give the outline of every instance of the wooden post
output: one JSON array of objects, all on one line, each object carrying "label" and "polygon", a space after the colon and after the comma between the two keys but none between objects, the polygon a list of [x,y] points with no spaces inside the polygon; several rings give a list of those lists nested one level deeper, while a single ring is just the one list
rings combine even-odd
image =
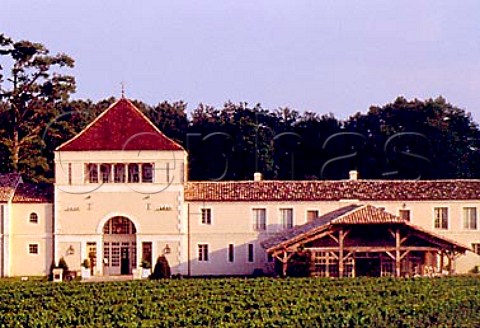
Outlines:
[{"label": "wooden post", "polygon": [[400,243],[400,229],[398,228],[396,228],[395,233],[395,241],[396,245],[395,252],[395,275],[396,277],[400,277],[401,273],[401,266]]},{"label": "wooden post", "polygon": [[288,258],[288,255],[286,249],[283,253],[282,266],[282,277],[286,277],[287,275]]},{"label": "wooden post", "polygon": [[456,269],[456,260],[457,254],[452,249],[452,255],[451,253],[452,259],[451,274],[453,275],[455,273]]},{"label": "wooden post", "polygon": [[449,275],[452,275],[453,273],[453,263],[454,259],[453,256],[453,252],[449,252],[447,253],[448,263],[448,271]]},{"label": "wooden post", "polygon": [[444,251],[442,251],[444,250],[440,251],[440,262],[439,267],[440,265],[439,272],[441,274],[443,273],[444,261]]},{"label": "wooden post", "polygon": [[310,274],[308,275],[313,276],[315,276],[315,268],[316,270],[315,261],[315,253],[314,251],[310,251],[310,269],[309,267]]},{"label": "wooden post", "polygon": [[341,279],[344,275],[344,232],[342,227],[339,231],[339,256],[338,260],[339,266],[339,276]]}]

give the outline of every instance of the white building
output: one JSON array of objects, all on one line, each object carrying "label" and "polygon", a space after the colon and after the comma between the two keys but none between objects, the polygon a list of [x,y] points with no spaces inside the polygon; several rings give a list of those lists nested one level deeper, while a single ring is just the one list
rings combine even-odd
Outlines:
[{"label": "white building", "polygon": [[[2,276],[47,274],[50,265],[63,257],[71,269],[78,270],[85,259],[94,261],[94,275],[130,274],[143,261],[154,262],[159,255],[166,255],[173,274],[192,275],[246,275],[258,270],[270,273],[273,269],[273,262],[261,245],[262,241],[293,226],[302,225],[322,215],[350,204],[364,205],[369,204],[410,221],[434,234],[448,238],[471,249],[457,261],[456,272],[466,272],[480,263],[480,237],[478,214],[480,206],[480,180],[397,181],[359,180],[354,176],[347,180],[335,181],[266,181],[188,182],[187,153],[182,147],[165,136],[128,99],[120,99],[76,136],[55,151],[55,174],[54,197],[38,196],[38,191],[20,202],[18,185],[1,180],[1,244],[0,255]],[[38,215],[37,224],[32,219],[32,212]],[[39,190],[38,186],[29,186],[30,190]]]}]

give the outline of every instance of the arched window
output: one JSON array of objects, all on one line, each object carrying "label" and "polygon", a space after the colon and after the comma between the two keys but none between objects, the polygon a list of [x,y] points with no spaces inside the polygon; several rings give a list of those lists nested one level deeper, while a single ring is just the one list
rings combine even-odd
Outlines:
[{"label": "arched window", "polygon": [[34,212],[32,212],[29,217],[30,224],[31,223],[38,223],[38,215]]},{"label": "arched window", "polygon": [[134,225],[129,219],[125,217],[118,216],[112,218],[105,223],[104,230],[104,234],[134,234],[136,233],[136,229]]}]

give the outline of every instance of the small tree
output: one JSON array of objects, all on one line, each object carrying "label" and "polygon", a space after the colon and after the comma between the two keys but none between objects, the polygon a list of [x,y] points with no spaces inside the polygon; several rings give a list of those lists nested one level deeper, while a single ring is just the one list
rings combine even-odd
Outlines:
[{"label": "small tree", "polygon": [[53,271],[56,267],[55,265],[55,261],[52,261],[50,268],[48,277],[48,281],[53,281]]},{"label": "small tree", "polygon": [[62,257],[61,257],[58,263],[58,268],[63,269],[63,277],[67,277],[66,276],[69,270],[69,268],[64,258]]},{"label": "small tree", "polygon": [[84,259],[83,264],[82,262],[82,266],[86,269],[89,269],[90,267],[90,263],[89,259]]},{"label": "small tree", "polygon": [[142,268],[145,269],[150,269],[151,267],[151,263],[147,260],[142,260],[141,265]]},{"label": "small tree", "polygon": [[171,274],[171,272],[169,264],[165,256],[158,256],[153,273],[150,275],[150,279],[157,279],[170,278]]}]

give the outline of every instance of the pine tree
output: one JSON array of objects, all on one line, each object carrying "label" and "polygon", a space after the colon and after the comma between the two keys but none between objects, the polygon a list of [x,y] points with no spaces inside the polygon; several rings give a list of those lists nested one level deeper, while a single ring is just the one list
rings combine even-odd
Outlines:
[{"label": "pine tree", "polygon": [[38,180],[42,181],[52,178],[49,163],[54,158],[51,149],[55,146],[49,145],[63,136],[66,129],[69,129],[68,124],[62,118],[62,106],[68,100],[69,96],[75,89],[75,81],[72,76],[64,74],[65,68],[71,68],[74,64],[73,59],[65,54],[50,55],[48,50],[43,44],[26,41],[15,41],[0,33],[0,158],[3,170],[23,173],[26,178],[34,181]]}]

